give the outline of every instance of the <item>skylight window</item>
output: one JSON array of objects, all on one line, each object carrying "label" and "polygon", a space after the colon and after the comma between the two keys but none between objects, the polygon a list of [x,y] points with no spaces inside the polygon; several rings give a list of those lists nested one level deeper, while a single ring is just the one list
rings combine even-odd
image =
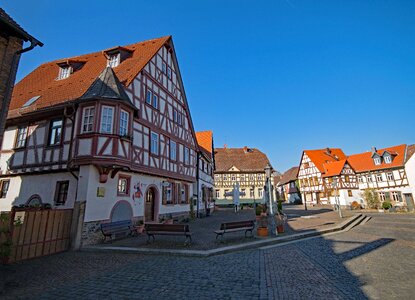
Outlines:
[{"label": "skylight window", "polygon": [[72,72],[72,68],[69,66],[62,66],[64,67],[60,67],[60,70],[58,78],[59,80],[64,79],[69,77]]},{"label": "skylight window", "polygon": [[31,98],[21,107],[27,107],[31,105],[38,100],[41,96],[35,96]]},{"label": "skylight window", "polygon": [[117,67],[120,63],[120,53],[115,53],[117,54],[113,54],[109,56],[107,66],[112,68]]}]

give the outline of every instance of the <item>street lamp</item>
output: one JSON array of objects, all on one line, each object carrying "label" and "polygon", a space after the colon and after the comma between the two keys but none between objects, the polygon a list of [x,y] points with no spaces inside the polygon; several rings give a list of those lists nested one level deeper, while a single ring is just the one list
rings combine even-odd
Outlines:
[{"label": "street lamp", "polygon": [[254,212],[256,212],[256,207],[255,192],[255,185],[252,185],[251,188],[253,192],[254,202]]},{"label": "street lamp", "polygon": [[264,170],[267,178],[268,186],[267,190],[269,202],[269,214],[271,218],[271,234],[272,236],[276,235],[276,225],[275,223],[274,212],[271,185],[271,176],[272,168],[270,164],[268,162]]},{"label": "street lamp", "polygon": [[335,195],[336,205],[339,213],[339,217],[342,218],[342,214],[340,206],[340,201],[338,196],[338,192],[337,185],[338,187],[337,177],[334,177],[333,180],[333,186],[335,190]]}]

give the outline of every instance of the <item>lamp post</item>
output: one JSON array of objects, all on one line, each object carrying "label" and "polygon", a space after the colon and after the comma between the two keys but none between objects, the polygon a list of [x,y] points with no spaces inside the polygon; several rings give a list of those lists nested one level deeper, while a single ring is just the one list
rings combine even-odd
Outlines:
[{"label": "lamp post", "polygon": [[337,177],[334,177],[333,182],[333,186],[335,189],[335,193],[336,205],[339,213],[339,217],[342,218],[342,214],[340,206],[340,201],[338,196],[338,192],[337,185],[338,187]]},{"label": "lamp post", "polygon": [[255,185],[252,185],[251,188],[253,192],[254,202],[254,211],[256,214],[256,207],[255,192]]},{"label": "lamp post", "polygon": [[276,235],[276,225],[275,223],[274,212],[271,185],[271,176],[272,168],[270,164],[268,163],[264,169],[267,179],[268,186],[267,190],[269,202],[269,213],[271,220],[271,234],[272,236]]}]

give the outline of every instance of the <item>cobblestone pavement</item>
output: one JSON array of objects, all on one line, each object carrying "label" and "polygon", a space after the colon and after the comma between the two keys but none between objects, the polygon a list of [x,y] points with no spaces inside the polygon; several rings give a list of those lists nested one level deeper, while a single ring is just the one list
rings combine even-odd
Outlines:
[{"label": "cobblestone pavement", "polygon": [[415,292],[415,215],[384,214],[386,215],[374,215],[371,221],[348,232],[330,235],[277,246],[203,258],[179,257],[173,256],[77,252],[60,254],[49,257],[32,260],[0,268],[5,286],[0,298],[87,299],[190,299],[389,299],[412,299]]},{"label": "cobblestone pavement", "polygon": [[[221,223],[226,222],[255,219],[255,215],[253,209],[246,208],[235,214],[232,208],[222,208],[218,211],[216,211],[209,217],[194,220],[189,223],[190,229],[193,233],[191,246],[184,246],[185,237],[169,236],[156,236],[156,242],[147,245],[147,237],[145,234],[139,236],[116,241],[111,244],[115,246],[127,247],[179,249],[205,250],[214,248],[250,242],[256,239],[264,239],[256,237],[256,231],[254,231],[254,238],[245,238],[243,232],[230,233],[225,235],[223,240],[217,241],[214,232],[220,228]],[[341,221],[336,212],[332,211],[332,207],[326,206],[310,207],[309,211],[304,211],[302,206],[298,205],[284,205],[284,211],[288,217],[288,225],[286,229],[285,235],[316,229],[321,229],[333,226]],[[348,216],[352,216],[349,212]]]}]

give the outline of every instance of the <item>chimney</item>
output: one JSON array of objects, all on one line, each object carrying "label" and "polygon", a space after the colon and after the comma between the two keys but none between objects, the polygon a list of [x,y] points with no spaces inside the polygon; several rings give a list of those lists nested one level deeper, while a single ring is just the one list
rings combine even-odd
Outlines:
[{"label": "chimney", "polygon": [[371,150],[372,152],[372,154],[377,152],[377,151],[376,147],[373,146]]},{"label": "chimney", "polygon": [[246,146],[243,147],[244,153],[247,153],[248,151],[248,147]]},{"label": "chimney", "polygon": [[331,151],[329,147],[326,148],[326,152],[329,156],[331,153]]}]

